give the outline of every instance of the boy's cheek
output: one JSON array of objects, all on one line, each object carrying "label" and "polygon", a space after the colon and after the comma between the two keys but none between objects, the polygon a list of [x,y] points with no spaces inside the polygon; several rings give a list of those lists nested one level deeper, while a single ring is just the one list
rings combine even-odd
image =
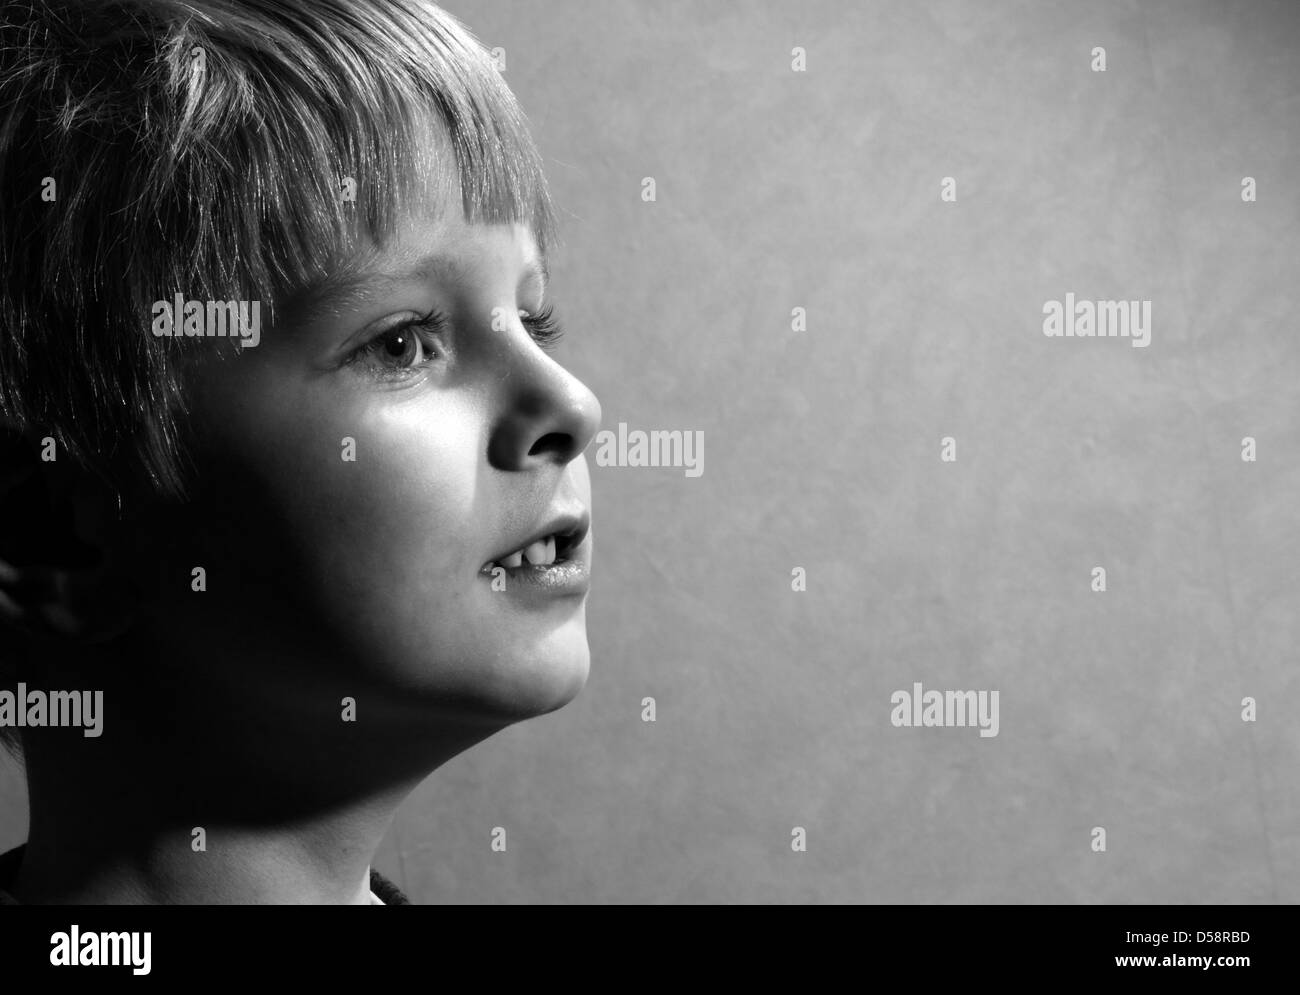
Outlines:
[{"label": "boy's cheek", "polygon": [[334,383],[338,378],[322,378],[314,384],[263,376],[245,376],[202,393],[203,404],[193,410],[205,420],[198,473],[216,484],[223,500],[235,502],[247,517],[249,543],[291,544],[303,559],[301,570],[338,569],[340,562],[351,563],[350,571],[392,578],[426,563],[432,552],[444,564],[455,557],[454,546],[467,540],[466,526],[477,524],[473,503],[481,437],[476,406],[452,393],[437,394],[428,390],[366,391]]},{"label": "boy's cheek", "polygon": [[345,372],[322,374],[277,370],[278,364],[245,364],[241,359],[229,376],[215,375],[198,384],[193,409],[198,449],[216,463],[245,468],[278,491],[277,481],[311,480],[344,493],[352,484],[364,484],[381,474],[393,482],[414,475],[423,475],[439,464],[451,470],[462,449],[473,449],[475,406],[419,387],[404,390],[360,385],[356,377]]}]

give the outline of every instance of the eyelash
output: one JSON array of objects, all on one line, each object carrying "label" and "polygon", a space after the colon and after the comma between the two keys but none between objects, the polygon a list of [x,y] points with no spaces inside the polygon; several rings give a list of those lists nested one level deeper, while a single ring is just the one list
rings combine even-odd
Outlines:
[{"label": "eyelash", "polygon": [[[447,317],[436,309],[431,309],[428,313],[386,329],[355,350],[345,361],[345,365],[352,365],[377,352],[393,335],[412,331],[426,335],[436,335],[447,327]],[[552,349],[564,334],[564,330],[555,316],[553,304],[548,303],[535,313],[520,312],[521,321],[535,342],[542,348],[548,350]],[[419,367],[424,363],[414,363],[410,366],[398,367],[375,363],[374,374],[382,378],[399,379]],[[418,338],[422,349],[429,350],[423,335]]]},{"label": "eyelash", "polygon": [[521,315],[521,319],[535,342],[544,349],[553,348],[565,332],[554,314],[554,305],[548,302],[535,314],[527,314]]}]

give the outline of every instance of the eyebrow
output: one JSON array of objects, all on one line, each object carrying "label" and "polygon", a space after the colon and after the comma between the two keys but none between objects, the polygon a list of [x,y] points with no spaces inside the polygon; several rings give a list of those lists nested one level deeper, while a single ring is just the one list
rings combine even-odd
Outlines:
[{"label": "eyebrow", "polygon": [[[381,299],[389,292],[403,285],[443,281],[452,282],[466,282],[472,270],[462,256],[433,252],[419,259],[408,270],[396,275],[372,271],[328,277],[301,292],[291,307],[293,325],[299,325],[328,316],[343,314],[373,300]],[[529,279],[540,279],[543,298],[550,283],[549,267],[544,254],[528,259],[521,273],[520,284]]]}]

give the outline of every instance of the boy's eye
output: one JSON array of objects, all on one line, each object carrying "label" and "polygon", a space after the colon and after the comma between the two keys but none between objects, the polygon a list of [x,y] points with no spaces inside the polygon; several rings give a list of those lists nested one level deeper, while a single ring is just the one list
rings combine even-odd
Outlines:
[{"label": "boy's eye", "polygon": [[445,318],[436,311],[399,323],[378,334],[356,349],[344,362],[347,366],[358,362],[376,376],[390,378],[412,372],[432,361],[435,354],[430,340],[445,328]]},{"label": "boy's eye", "polygon": [[389,330],[377,338],[374,342],[385,361],[400,368],[409,367],[423,359],[423,348],[417,336],[409,325]]}]

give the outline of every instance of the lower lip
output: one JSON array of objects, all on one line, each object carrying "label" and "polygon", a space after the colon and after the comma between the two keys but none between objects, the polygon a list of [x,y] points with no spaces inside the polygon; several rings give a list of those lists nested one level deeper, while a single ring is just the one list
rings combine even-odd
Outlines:
[{"label": "lower lip", "polygon": [[[514,568],[501,567],[504,572],[504,590],[493,593],[513,594],[535,598],[547,599],[584,596],[588,593],[590,584],[589,572],[585,562],[577,558],[567,558],[549,565],[536,565],[524,563]],[[496,564],[480,575],[490,584],[496,578]]]}]

